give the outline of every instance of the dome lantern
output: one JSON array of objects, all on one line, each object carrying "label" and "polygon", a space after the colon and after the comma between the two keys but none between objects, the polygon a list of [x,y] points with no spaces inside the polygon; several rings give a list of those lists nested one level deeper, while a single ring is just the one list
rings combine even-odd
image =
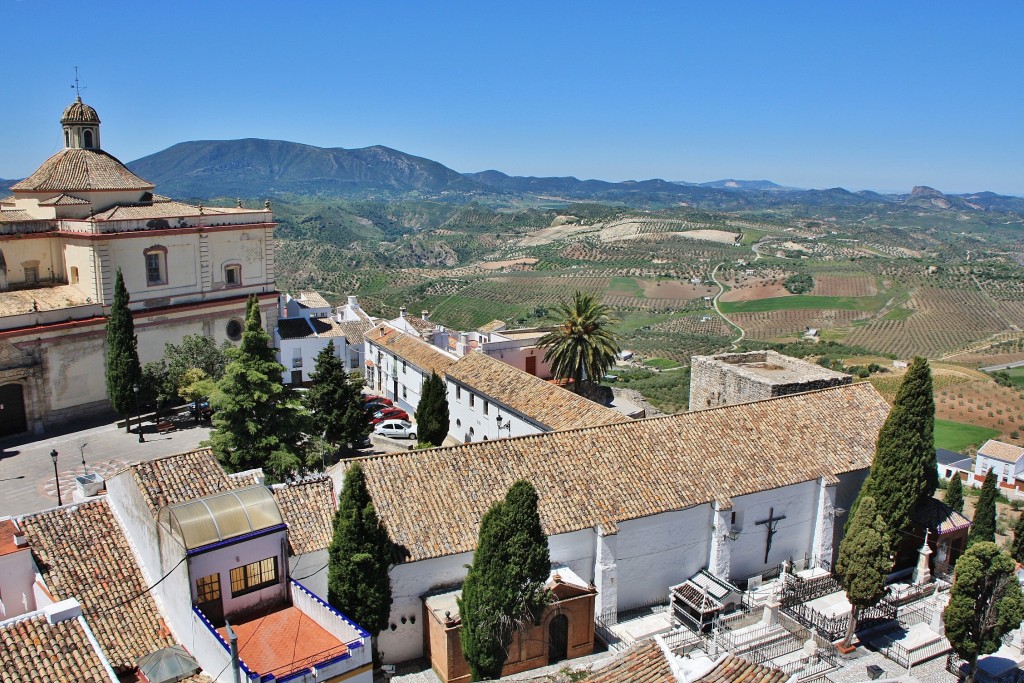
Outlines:
[{"label": "dome lantern", "polygon": [[61,117],[64,139],[64,148],[69,149],[100,149],[100,138],[99,134],[100,118],[94,108],[82,102],[81,97],[77,96],[75,101],[66,108]]}]

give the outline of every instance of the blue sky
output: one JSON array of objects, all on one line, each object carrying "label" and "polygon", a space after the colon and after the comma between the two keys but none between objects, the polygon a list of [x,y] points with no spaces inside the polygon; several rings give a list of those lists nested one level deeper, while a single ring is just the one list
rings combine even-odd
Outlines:
[{"label": "blue sky", "polygon": [[561,175],[618,180],[660,177],[671,180],[764,179],[801,187],[904,190],[921,183],[949,192],[988,190],[1024,196],[1024,2],[998,2],[490,2],[102,2],[87,4],[57,0],[0,0],[5,71],[0,87],[0,178],[24,177],[60,146],[59,114],[73,98],[74,67],[79,66],[86,101],[96,107],[103,121],[103,148],[127,162],[185,140],[257,137],[349,148],[380,144],[433,159],[464,172],[494,168],[515,175]]}]

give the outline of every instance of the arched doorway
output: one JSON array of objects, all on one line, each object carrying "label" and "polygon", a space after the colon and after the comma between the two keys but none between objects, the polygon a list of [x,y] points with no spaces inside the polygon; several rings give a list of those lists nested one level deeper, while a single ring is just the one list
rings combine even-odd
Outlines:
[{"label": "arched doorway", "polygon": [[27,425],[23,386],[13,383],[0,386],[0,437],[21,433],[27,431]]},{"label": "arched doorway", "polygon": [[548,664],[552,664],[567,659],[568,639],[568,619],[566,615],[561,614],[554,617],[549,624],[548,645]]}]

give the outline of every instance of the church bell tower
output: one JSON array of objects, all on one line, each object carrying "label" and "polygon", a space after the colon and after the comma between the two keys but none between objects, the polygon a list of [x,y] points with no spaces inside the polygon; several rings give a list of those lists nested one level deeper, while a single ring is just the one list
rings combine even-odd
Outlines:
[{"label": "church bell tower", "polygon": [[61,120],[63,131],[65,149],[89,149],[96,150],[100,149],[100,120],[95,109],[88,105],[83,103],[80,96],[77,96],[75,101],[64,110]]}]

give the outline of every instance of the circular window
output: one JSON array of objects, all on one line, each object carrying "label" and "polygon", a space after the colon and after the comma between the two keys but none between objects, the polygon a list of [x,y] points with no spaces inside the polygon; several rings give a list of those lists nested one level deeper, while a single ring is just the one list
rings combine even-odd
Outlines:
[{"label": "circular window", "polygon": [[228,338],[233,341],[239,341],[241,338],[243,330],[243,326],[242,321],[236,318],[229,321],[226,327],[226,333]]}]

